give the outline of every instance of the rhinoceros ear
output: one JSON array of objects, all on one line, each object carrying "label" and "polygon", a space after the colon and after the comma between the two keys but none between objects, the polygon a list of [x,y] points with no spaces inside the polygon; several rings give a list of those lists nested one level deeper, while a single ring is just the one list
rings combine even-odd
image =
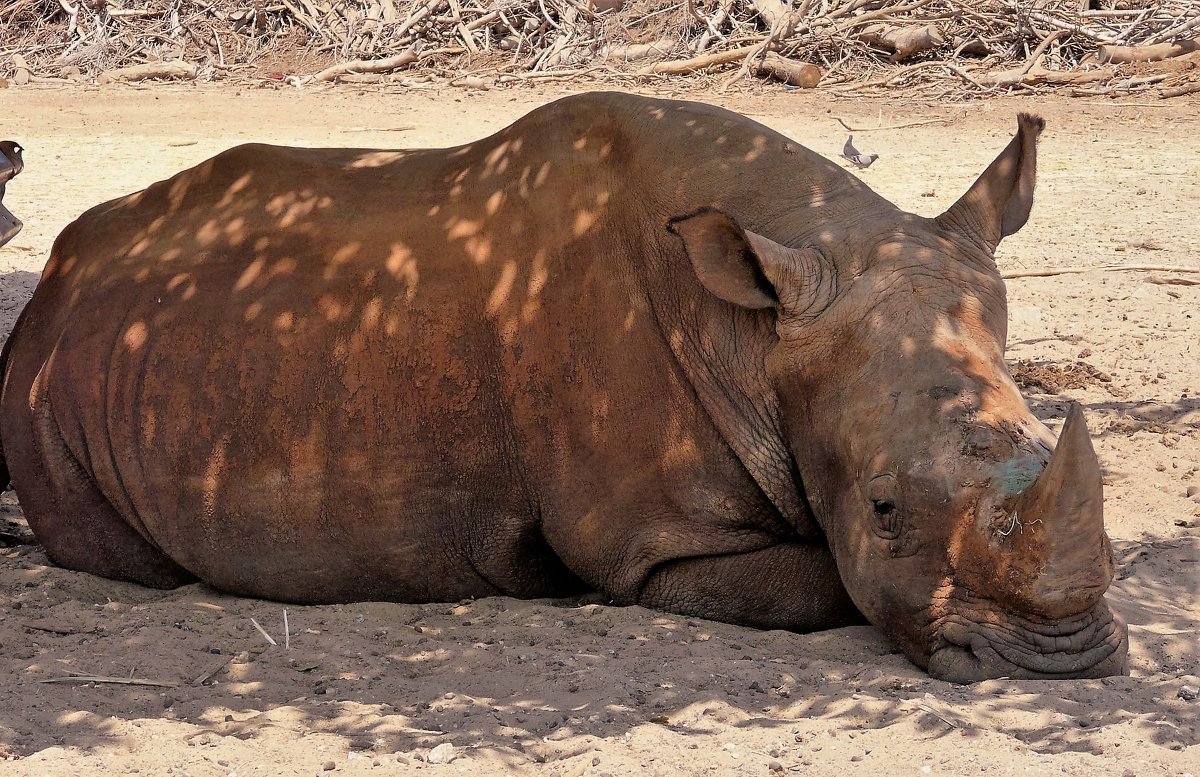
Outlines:
[{"label": "rhinoceros ear", "polygon": [[705,208],[694,213],[672,219],[668,224],[668,229],[680,238],[699,280],[710,292],[724,300],[743,307],[757,309],[772,307],[778,304],[778,295],[765,270],[762,257],[757,254],[748,235],[736,221],[717,209]]},{"label": "rhinoceros ear", "polygon": [[1019,113],[1018,118],[1018,132],[1011,142],[959,200],[936,220],[944,228],[974,237],[994,250],[1002,238],[1017,232],[1026,222],[1032,206],[1036,179],[1036,152],[1037,140],[1044,127],[1043,118],[1027,113]]}]

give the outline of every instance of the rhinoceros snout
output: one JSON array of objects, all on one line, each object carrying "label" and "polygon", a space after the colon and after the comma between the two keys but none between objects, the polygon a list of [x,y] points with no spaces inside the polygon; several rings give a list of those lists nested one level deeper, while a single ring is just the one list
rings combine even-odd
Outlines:
[{"label": "rhinoceros snout", "polygon": [[1127,669],[1128,635],[1125,622],[1102,602],[1090,612],[1064,623],[1034,625],[1009,622],[1002,627],[983,625],[957,620],[946,623],[940,633],[940,645],[930,656],[928,671],[934,678],[963,684],[996,678],[1033,679],[1095,678],[1125,674]]}]

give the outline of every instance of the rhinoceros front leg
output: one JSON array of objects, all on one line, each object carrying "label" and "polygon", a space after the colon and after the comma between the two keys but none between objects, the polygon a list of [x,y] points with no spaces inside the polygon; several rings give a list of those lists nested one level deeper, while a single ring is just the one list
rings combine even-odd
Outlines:
[{"label": "rhinoceros front leg", "polygon": [[793,543],[782,543],[764,549],[735,554],[674,560],[657,566],[643,587],[637,603],[650,608],[763,628],[808,631],[833,628],[865,622],[843,587],[831,553],[827,548]]}]

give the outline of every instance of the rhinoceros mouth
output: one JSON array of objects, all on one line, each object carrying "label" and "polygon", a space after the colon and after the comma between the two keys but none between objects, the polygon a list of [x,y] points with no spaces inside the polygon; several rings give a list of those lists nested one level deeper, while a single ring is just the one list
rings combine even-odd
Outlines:
[{"label": "rhinoceros mouth", "polygon": [[1125,625],[1105,603],[1101,602],[1089,611],[1074,617],[1050,622],[1034,622],[1018,616],[992,617],[983,622],[960,614],[946,615],[936,626],[937,640],[929,661],[929,671],[932,676],[953,682],[968,683],[996,677],[1027,678],[1092,678],[1124,673],[1127,653],[1127,631]]}]

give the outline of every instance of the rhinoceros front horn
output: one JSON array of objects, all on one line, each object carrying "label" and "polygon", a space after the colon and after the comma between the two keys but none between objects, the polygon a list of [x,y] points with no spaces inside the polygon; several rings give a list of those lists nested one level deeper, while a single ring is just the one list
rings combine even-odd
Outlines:
[{"label": "rhinoceros front horn", "polygon": [[1072,404],[1051,459],[1037,479],[1020,497],[1015,509],[1026,541],[1021,551],[1031,553],[1038,569],[1023,592],[1026,606],[1045,616],[1059,618],[1077,614],[1090,608],[1102,597],[1114,574],[1109,543],[1103,524],[1102,474],[1080,406]]}]

